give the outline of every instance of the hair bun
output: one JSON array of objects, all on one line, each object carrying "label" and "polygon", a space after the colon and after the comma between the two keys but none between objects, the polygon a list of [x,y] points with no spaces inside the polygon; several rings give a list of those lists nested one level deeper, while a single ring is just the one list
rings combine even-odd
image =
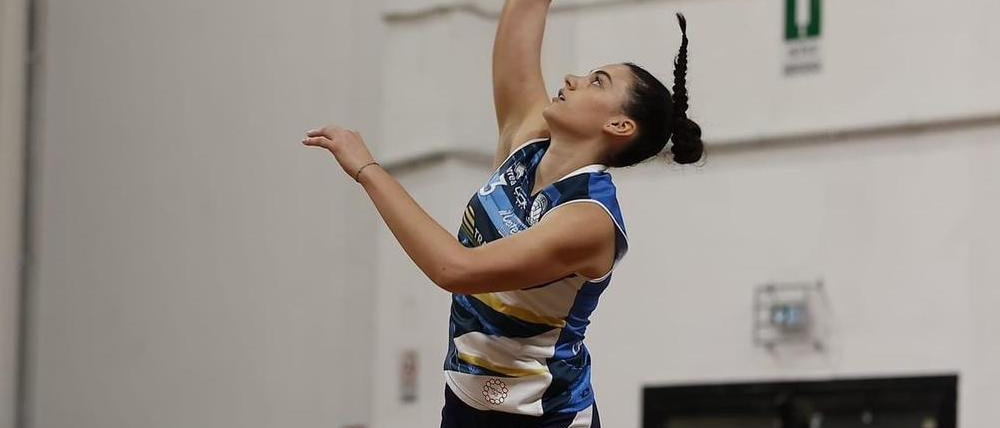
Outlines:
[{"label": "hair bun", "polygon": [[701,129],[695,122],[685,117],[681,117],[674,123],[674,132],[672,138],[673,144],[670,149],[675,162],[679,164],[689,164],[698,162],[702,158],[704,150],[704,146],[701,140]]}]

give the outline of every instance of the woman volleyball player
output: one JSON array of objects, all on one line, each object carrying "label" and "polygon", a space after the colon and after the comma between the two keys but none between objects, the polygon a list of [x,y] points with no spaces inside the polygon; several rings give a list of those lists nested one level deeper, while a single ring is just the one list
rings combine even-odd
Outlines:
[{"label": "woman volleyball player", "polygon": [[345,172],[360,183],[402,248],[431,281],[452,294],[448,352],[444,365],[446,386],[441,428],[567,428],[600,427],[600,422],[590,381],[590,356],[582,340],[601,293],[608,287],[614,267],[627,251],[626,230],[608,167],[630,167],[660,153],[669,141],[674,161],[683,164],[700,161],[703,151],[700,128],[686,116],[688,101],[685,83],[687,44],[685,19],[678,14],[683,39],[675,63],[673,93],[647,71],[631,63],[606,65],[582,76],[568,75],[557,95],[550,100],[541,75],[540,52],[550,0],[507,0],[502,11],[493,51],[494,100],[500,135],[491,177],[472,197],[462,216],[457,238],[433,220],[386,170],[377,165],[358,132],[335,126],[309,131],[303,144],[329,149]]}]

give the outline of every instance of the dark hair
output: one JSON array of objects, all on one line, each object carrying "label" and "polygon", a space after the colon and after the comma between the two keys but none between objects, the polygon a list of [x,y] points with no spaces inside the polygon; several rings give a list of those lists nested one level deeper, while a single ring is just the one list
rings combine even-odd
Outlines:
[{"label": "dark hair", "polygon": [[702,157],[704,150],[700,127],[685,115],[689,105],[686,86],[687,52],[686,19],[679,12],[677,16],[682,32],[682,43],[675,61],[673,95],[657,78],[641,67],[632,63],[625,63],[631,70],[636,79],[630,90],[630,96],[624,107],[625,113],[637,123],[636,135],[633,141],[610,161],[608,166],[619,167],[626,167],[635,165],[658,154],[670,139],[673,143],[671,149],[674,161],[680,164],[688,164],[698,162]]}]

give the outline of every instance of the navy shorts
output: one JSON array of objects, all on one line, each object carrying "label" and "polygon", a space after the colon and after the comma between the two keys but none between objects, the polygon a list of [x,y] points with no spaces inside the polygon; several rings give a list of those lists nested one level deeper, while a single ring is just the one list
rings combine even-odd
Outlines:
[{"label": "navy shorts", "polygon": [[469,406],[462,401],[446,385],[445,392],[445,404],[442,411],[442,417],[441,428],[601,428],[596,403],[590,408],[580,413],[556,413],[548,415],[534,416],[514,414],[496,411],[479,410]]}]

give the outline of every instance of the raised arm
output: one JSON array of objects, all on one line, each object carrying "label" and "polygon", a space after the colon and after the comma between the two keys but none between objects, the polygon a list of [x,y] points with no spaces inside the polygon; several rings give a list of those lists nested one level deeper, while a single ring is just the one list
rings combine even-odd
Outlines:
[{"label": "raised arm", "polygon": [[543,80],[541,66],[541,49],[546,19],[551,0],[506,0],[502,11],[493,48],[493,77],[494,97],[499,133],[499,140],[494,164],[495,168],[507,157],[514,146],[532,138],[547,136],[548,130],[541,113],[550,100]]}]

